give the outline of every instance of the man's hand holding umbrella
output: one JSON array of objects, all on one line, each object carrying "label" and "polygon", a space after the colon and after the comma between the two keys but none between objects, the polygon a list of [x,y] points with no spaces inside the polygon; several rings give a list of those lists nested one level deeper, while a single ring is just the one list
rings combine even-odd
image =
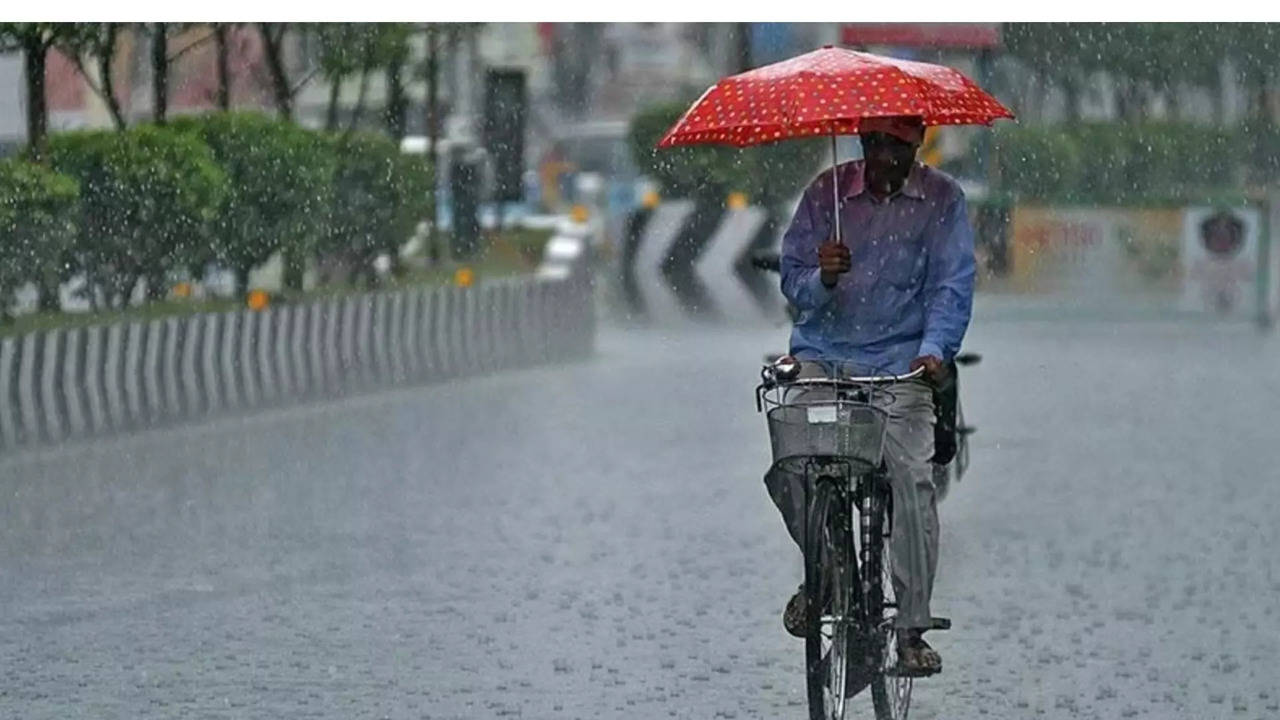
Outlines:
[{"label": "man's hand holding umbrella", "polygon": [[826,243],[819,247],[819,266],[821,273],[821,279],[824,285],[829,288],[835,287],[841,274],[848,272],[851,268],[851,254],[848,246],[833,237]]}]

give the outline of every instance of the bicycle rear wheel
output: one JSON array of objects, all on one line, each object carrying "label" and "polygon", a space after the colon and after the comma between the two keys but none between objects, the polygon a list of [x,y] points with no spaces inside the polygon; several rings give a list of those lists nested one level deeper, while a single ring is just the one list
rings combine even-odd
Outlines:
[{"label": "bicycle rear wheel", "polygon": [[866,594],[867,626],[870,632],[867,662],[870,666],[872,702],[877,720],[906,720],[909,710],[913,681],[911,677],[898,675],[893,671],[897,664],[897,639],[896,617],[898,612],[892,577],[892,559],[888,542],[892,515],[892,495],[886,480],[880,478],[870,492],[862,540],[864,547],[863,577]]},{"label": "bicycle rear wheel", "polygon": [[821,479],[814,483],[807,526],[805,557],[805,588],[808,613],[808,631],[806,635],[806,670],[810,720],[843,720],[847,703],[845,695],[849,676],[849,638],[854,629],[855,587],[857,576],[857,560],[854,547],[848,494],[830,480]]},{"label": "bicycle rear wheel", "polygon": [[954,457],[952,461],[946,464],[940,464],[932,463],[930,464],[936,496],[939,503],[945,499],[948,493],[955,474],[955,464],[957,461]]}]

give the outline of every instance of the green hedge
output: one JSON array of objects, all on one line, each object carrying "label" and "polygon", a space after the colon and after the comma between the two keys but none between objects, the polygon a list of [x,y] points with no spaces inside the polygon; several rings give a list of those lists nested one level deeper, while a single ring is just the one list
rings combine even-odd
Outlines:
[{"label": "green hedge", "polygon": [[328,135],[268,116],[245,113],[221,113],[177,119],[164,126],[143,125],[120,132],[82,131],[53,134],[49,141],[48,167],[15,159],[0,163],[0,318],[10,307],[13,289],[33,281],[41,290],[42,306],[55,310],[58,283],[83,272],[95,303],[123,307],[143,280],[152,299],[165,296],[172,281],[183,274],[199,275],[210,261],[234,270],[243,291],[251,269],[280,251],[286,257],[286,284],[299,288],[305,258],[316,252],[340,253],[365,266],[380,252],[396,255],[418,221],[429,216],[433,204],[431,167],[422,158],[403,155],[392,140],[372,134]]},{"label": "green hedge", "polygon": [[194,136],[160,127],[142,126],[122,132],[96,131],[62,133],[49,138],[49,157],[53,168],[77,180],[81,190],[78,230],[70,264],[85,272],[90,288],[101,292],[109,307],[126,305],[140,280],[146,279],[149,297],[161,297],[168,289],[166,274],[171,268],[188,267],[210,243],[212,226],[227,190],[227,178],[208,147]]},{"label": "green hedge", "polygon": [[[194,259],[201,265],[213,259],[235,272],[239,292],[246,291],[250,271],[280,250],[296,262],[316,247],[330,203],[337,159],[319,135],[286,121],[254,113],[229,113],[183,118],[171,124],[174,129],[196,135],[207,145],[229,181],[228,192],[215,217],[211,244],[202,256]],[[300,272],[289,273],[293,285],[300,289]]]},{"label": "green hedge", "polygon": [[[27,282],[34,281],[48,300],[56,300],[56,289],[64,274],[64,259],[76,238],[75,212],[79,201],[79,187],[75,180],[38,165],[17,159],[0,161],[0,297],[10,298],[16,289]],[[0,303],[0,318],[8,318],[8,303]]]},{"label": "green hedge", "polygon": [[356,266],[370,272],[372,259],[383,252],[398,262],[398,249],[413,232],[417,222],[430,213],[432,182],[428,164],[422,158],[402,154],[395,142],[383,136],[370,133],[352,133],[328,137],[328,149],[336,161],[331,204],[322,240],[322,248],[327,251],[346,254]]},{"label": "green hedge", "polygon": [[1247,128],[1229,129],[1174,123],[1086,123],[1052,126],[1003,125],[992,132],[994,191],[1007,200],[1039,203],[1154,206],[1195,202],[1218,202],[1241,198],[1247,186],[1277,178],[1277,152],[1280,148],[1280,134],[1273,129],[1257,132]]}]

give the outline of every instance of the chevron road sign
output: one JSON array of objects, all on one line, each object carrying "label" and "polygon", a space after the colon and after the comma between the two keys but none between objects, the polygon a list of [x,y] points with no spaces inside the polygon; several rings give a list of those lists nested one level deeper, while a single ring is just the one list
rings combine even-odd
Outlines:
[{"label": "chevron road sign", "polygon": [[656,324],[680,323],[693,319],[739,323],[780,319],[784,305],[775,276],[763,273],[750,264],[752,253],[777,246],[776,238],[763,238],[770,231],[766,209],[731,200],[728,209],[720,209],[717,216],[697,215],[693,201],[675,200],[637,211],[629,220],[619,268],[620,290],[629,315]]}]

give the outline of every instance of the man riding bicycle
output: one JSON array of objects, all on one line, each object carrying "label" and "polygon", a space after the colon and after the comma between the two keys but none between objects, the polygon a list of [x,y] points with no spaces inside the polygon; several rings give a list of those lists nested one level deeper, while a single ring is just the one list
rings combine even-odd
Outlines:
[{"label": "man riding bicycle", "polygon": [[[802,374],[823,372],[812,362],[821,359],[846,361],[882,372],[901,374],[923,367],[926,378],[894,386],[884,455],[893,496],[891,549],[894,591],[898,599],[899,663],[904,671],[924,676],[941,670],[941,657],[921,637],[931,624],[930,601],[937,562],[938,523],[930,460],[933,455],[935,411],[931,384],[944,380],[947,366],[959,349],[970,320],[975,271],[972,233],[963,192],[952,177],[914,161],[925,130],[919,117],[864,118],[859,132],[864,159],[839,165],[836,183],[843,243],[836,238],[831,173],[822,173],[806,190],[781,244],[781,291],[798,312],[791,335],[789,352],[802,362]],[[765,482],[794,540],[803,547],[804,478],[775,467],[766,475]],[[803,637],[806,613],[804,593],[799,591],[787,605],[783,621],[790,633]]]}]

